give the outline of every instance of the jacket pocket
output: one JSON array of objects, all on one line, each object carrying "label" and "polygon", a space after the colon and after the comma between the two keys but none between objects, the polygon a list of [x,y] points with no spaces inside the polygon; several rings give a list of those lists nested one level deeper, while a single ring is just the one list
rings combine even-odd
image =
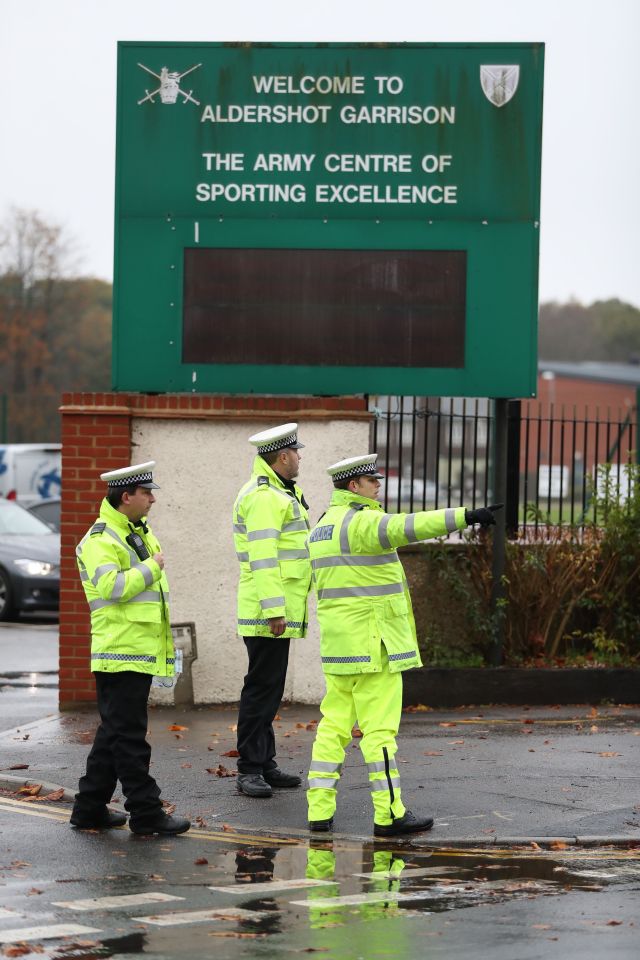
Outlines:
[{"label": "jacket pocket", "polygon": [[308,560],[302,559],[296,560],[280,561],[280,575],[282,580],[289,580],[310,579],[310,564]]},{"label": "jacket pocket", "polygon": [[143,602],[141,603],[128,603],[124,608],[125,617],[128,621],[139,622],[160,622],[162,614],[160,603]]},{"label": "jacket pocket", "polygon": [[408,613],[408,607],[406,599],[404,595],[399,595],[386,599],[384,605],[384,615],[385,619],[392,619],[398,617],[407,617]]}]

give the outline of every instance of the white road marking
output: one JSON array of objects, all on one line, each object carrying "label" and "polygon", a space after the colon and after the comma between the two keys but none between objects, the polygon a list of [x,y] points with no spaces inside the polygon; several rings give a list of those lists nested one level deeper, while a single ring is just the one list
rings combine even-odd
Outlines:
[{"label": "white road marking", "polygon": [[34,940],[58,938],[83,934],[93,934],[100,933],[101,929],[75,924],[56,924],[8,929],[0,932],[0,943],[9,943]]},{"label": "white road marking", "polygon": [[334,881],[315,879],[299,878],[301,879],[279,880],[242,884],[237,884],[229,886],[211,886],[207,888],[211,891],[253,896],[258,893],[279,891],[300,888],[319,886],[335,885]]},{"label": "white road marking", "polygon": [[400,893],[396,891],[374,892],[331,898],[310,899],[289,902],[293,905],[305,906],[311,908],[322,908],[331,909],[338,906],[344,906],[359,905],[364,903],[426,899],[430,896],[429,891],[421,891]]},{"label": "white road marking", "polygon": [[163,926],[182,925],[201,922],[214,921],[219,919],[230,920],[255,920],[274,915],[272,911],[255,911],[238,908],[225,908],[217,909],[168,912],[160,915],[150,916],[133,917],[132,921]]},{"label": "white road marking", "polygon": [[95,909],[107,909],[130,906],[137,906],[151,903],[183,900],[186,898],[157,892],[149,892],[138,894],[113,896],[67,901],[52,902],[54,906],[63,907],[73,910],[88,911]]}]

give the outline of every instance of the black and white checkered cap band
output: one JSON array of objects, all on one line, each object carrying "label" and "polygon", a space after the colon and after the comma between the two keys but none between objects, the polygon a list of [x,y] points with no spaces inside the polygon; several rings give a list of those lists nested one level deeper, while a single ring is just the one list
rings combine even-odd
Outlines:
[{"label": "black and white checkered cap band", "polygon": [[277,439],[265,444],[261,444],[256,448],[259,454],[278,451],[278,450],[287,448],[297,443],[297,433],[294,433],[286,437]]},{"label": "black and white checkered cap band", "polygon": [[152,472],[145,472],[115,479],[108,479],[108,487],[118,487],[144,484],[145,483],[153,483]]},{"label": "black and white checkered cap band", "polygon": [[372,474],[379,475],[375,462],[370,462],[372,463],[356,465],[332,474],[332,479],[334,482],[364,475],[370,475]]}]

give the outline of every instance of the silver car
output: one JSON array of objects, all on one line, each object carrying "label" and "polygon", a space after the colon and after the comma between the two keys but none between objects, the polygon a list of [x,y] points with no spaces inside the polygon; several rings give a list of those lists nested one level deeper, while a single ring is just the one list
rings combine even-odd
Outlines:
[{"label": "silver car", "polygon": [[60,535],[56,533],[46,524],[12,501],[0,498],[0,621],[13,619],[18,612],[43,611],[57,611],[59,606],[60,572]]}]

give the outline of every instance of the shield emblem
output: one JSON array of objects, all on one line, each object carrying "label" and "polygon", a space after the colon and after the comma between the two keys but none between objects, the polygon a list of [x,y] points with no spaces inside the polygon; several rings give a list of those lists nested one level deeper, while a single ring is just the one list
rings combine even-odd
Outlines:
[{"label": "shield emblem", "polygon": [[502,107],[512,99],[518,87],[520,69],[519,65],[480,65],[480,80],[483,91],[488,100],[497,107]]}]

